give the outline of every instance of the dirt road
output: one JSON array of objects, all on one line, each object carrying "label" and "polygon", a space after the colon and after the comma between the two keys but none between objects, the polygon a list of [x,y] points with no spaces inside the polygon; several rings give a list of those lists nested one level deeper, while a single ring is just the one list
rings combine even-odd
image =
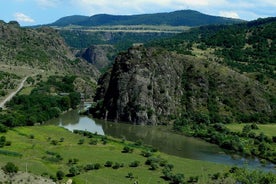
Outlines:
[{"label": "dirt road", "polygon": [[12,92],[1,102],[0,103],[0,108],[4,108],[6,103],[12,99],[23,87],[26,80],[27,80],[28,76],[24,78],[19,85],[16,90]]}]

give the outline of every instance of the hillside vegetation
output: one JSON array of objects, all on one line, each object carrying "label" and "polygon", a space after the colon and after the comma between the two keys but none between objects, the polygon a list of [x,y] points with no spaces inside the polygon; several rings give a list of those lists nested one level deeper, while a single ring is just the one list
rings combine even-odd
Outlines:
[{"label": "hillside vegetation", "polygon": [[76,59],[76,58],[70,50],[63,40],[59,35],[54,29],[44,27],[35,29],[21,28],[17,22],[6,23],[2,21],[0,23],[0,44],[1,48],[0,53],[0,64],[8,65],[12,68],[14,66],[23,66],[36,69],[41,69],[47,72],[53,73],[66,74],[70,73],[72,74],[83,75],[88,74],[92,77],[96,77],[98,74],[97,70],[92,66],[81,60]]},{"label": "hillside vegetation", "polygon": [[191,10],[183,10],[167,13],[146,14],[136,15],[116,15],[100,14],[89,17],[81,16],[74,16],[64,17],[49,25],[52,26],[61,26],[61,27],[69,25],[92,26],[115,25],[160,25],[183,26],[196,26],[214,24],[231,24],[235,23],[242,22],[242,20],[227,18],[214,16],[203,14],[199,12]]},{"label": "hillside vegetation", "polygon": [[180,53],[193,54],[193,46],[201,50],[201,53],[207,53],[212,49],[212,55],[208,54],[208,59],[224,64],[229,67],[254,79],[255,79],[264,84],[269,84],[275,91],[276,68],[275,51],[276,35],[275,31],[276,27],[276,18],[269,18],[265,19],[260,19],[246,23],[228,26],[209,26],[192,29],[188,32],[177,35],[174,38],[161,40],[151,43],[150,46],[160,46],[170,50],[174,50]]},{"label": "hillside vegetation", "polygon": [[21,28],[17,22],[12,22],[6,23],[0,20],[0,82],[1,80],[0,89],[0,98],[1,102],[11,93],[14,91],[25,77],[29,77],[30,80],[27,80],[23,86],[33,88],[37,82],[45,80],[50,76],[55,75],[61,76],[68,75],[78,76],[76,88],[78,88],[78,92],[86,93],[89,99],[94,93],[95,87],[99,72],[97,68],[91,64],[80,58],[75,57],[73,53],[56,30],[47,27],[43,27],[35,29],[25,28]]}]

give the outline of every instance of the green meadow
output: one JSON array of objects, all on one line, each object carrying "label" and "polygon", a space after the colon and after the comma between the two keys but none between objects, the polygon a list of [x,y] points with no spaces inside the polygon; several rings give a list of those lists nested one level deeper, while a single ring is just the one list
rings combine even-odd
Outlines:
[{"label": "green meadow", "polygon": [[[57,171],[62,171],[65,175],[62,181],[64,182],[71,178],[78,184],[93,183],[98,183],[127,184],[136,181],[140,183],[170,183],[163,179],[162,166],[158,166],[153,170],[145,163],[148,158],[142,156],[141,152],[150,149],[143,146],[139,146],[134,143],[114,138],[95,135],[89,137],[73,133],[61,127],[48,126],[18,127],[10,130],[6,133],[1,133],[0,136],[5,136],[7,141],[11,142],[11,146],[5,146],[0,149],[0,167],[4,166],[8,162],[12,162],[19,167],[20,171],[30,172],[37,175],[42,175],[55,178]],[[184,174],[186,181],[192,176],[199,176],[199,183],[206,183],[210,174],[214,174],[218,172],[227,172],[229,168],[228,166],[207,162],[182,158],[161,153],[157,151],[152,156],[161,159],[174,166],[172,172]],[[85,165],[99,163],[101,167],[97,170],[84,171]],[[68,175],[71,167],[81,168],[80,173],[75,176]],[[104,166],[107,161],[114,163],[119,163],[121,167],[116,169]],[[124,146],[134,150],[130,153],[123,153]],[[137,167],[130,167],[129,165],[137,160],[139,163]],[[75,163],[69,162],[74,159]],[[126,176],[131,175],[131,177]]]},{"label": "green meadow", "polygon": [[[257,125],[259,129],[255,130],[256,129],[252,130],[252,131],[258,134],[262,132],[266,135],[270,137],[275,136],[276,136],[276,124],[259,124]],[[236,132],[242,132],[243,127],[248,124],[242,123],[240,124],[229,124],[225,125],[231,130],[229,131]]]}]

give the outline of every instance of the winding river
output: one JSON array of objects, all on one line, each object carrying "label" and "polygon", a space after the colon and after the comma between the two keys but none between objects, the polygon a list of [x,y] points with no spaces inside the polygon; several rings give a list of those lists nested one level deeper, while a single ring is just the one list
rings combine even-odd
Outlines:
[{"label": "winding river", "polygon": [[150,145],[165,153],[181,157],[199,160],[201,160],[231,165],[242,166],[255,169],[261,169],[265,171],[271,171],[276,173],[275,164],[268,163],[265,165],[261,164],[258,159],[240,157],[236,155],[235,156],[231,155],[225,153],[224,150],[213,144],[208,143],[202,140],[196,138],[188,137],[174,133],[169,131],[167,127],[159,126],[148,126],[134,125],[123,123],[117,123],[94,119],[90,117],[86,116],[80,116],[75,110],[70,112],[66,113],[59,117],[48,122],[49,124],[53,124],[61,126],[71,131],[76,129],[81,130],[86,130],[94,133],[96,132],[99,134],[112,136],[118,138],[123,138],[127,140],[132,141],[142,140],[143,144]]}]

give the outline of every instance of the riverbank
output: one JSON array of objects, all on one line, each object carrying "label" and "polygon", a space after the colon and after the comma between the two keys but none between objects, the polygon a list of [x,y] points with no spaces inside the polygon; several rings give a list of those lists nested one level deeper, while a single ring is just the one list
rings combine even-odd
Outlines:
[{"label": "riverbank", "polygon": [[[10,155],[0,154],[0,164],[1,168],[7,162],[12,162],[20,168],[18,169],[25,172],[27,164],[27,171],[38,175],[42,175],[55,178],[56,172],[60,170],[68,175],[71,167],[76,166],[83,168],[89,164],[94,164],[99,163],[102,169],[88,172],[83,171],[79,174],[72,178],[79,184],[85,183],[86,179],[95,183],[107,183],[108,181],[114,183],[130,183],[130,179],[126,177],[130,172],[141,183],[147,183],[150,178],[150,183],[169,183],[162,179],[162,167],[160,166],[154,170],[150,170],[148,165],[145,165],[147,158],[140,155],[144,148],[135,146],[133,148],[133,143],[127,141],[123,142],[119,139],[115,139],[108,137],[106,143],[102,143],[102,137],[96,135],[91,138],[76,134],[57,126],[35,126],[31,127],[19,127],[5,133],[1,133],[0,136],[5,136],[7,141],[11,142],[11,146],[6,146],[0,150],[5,150],[9,153],[18,153]],[[153,153],[154,157],[162,158],[174,166],[173,173],[183,173],[187,179],[191,176],[199,176],[201,183],[204,183],[208,178],[208,176],[218,172],[225,172],[230,168],[227,166],[208,162],[186,159],[165,154],[160,152]],[[117,162],[124,165],[117,169],[108,168],[104,166],[107,161]],[[132,153],[121,153],[125,146],[129,146],[134,149]],[[138,167],[130,167],[129,165],[136,161],[140,162]],[[77,160],[76,165],[69,165],[70,159]],[[65,177],[64,181],[69,177]],[[92,144],[92,139],[95,142]]]}]

